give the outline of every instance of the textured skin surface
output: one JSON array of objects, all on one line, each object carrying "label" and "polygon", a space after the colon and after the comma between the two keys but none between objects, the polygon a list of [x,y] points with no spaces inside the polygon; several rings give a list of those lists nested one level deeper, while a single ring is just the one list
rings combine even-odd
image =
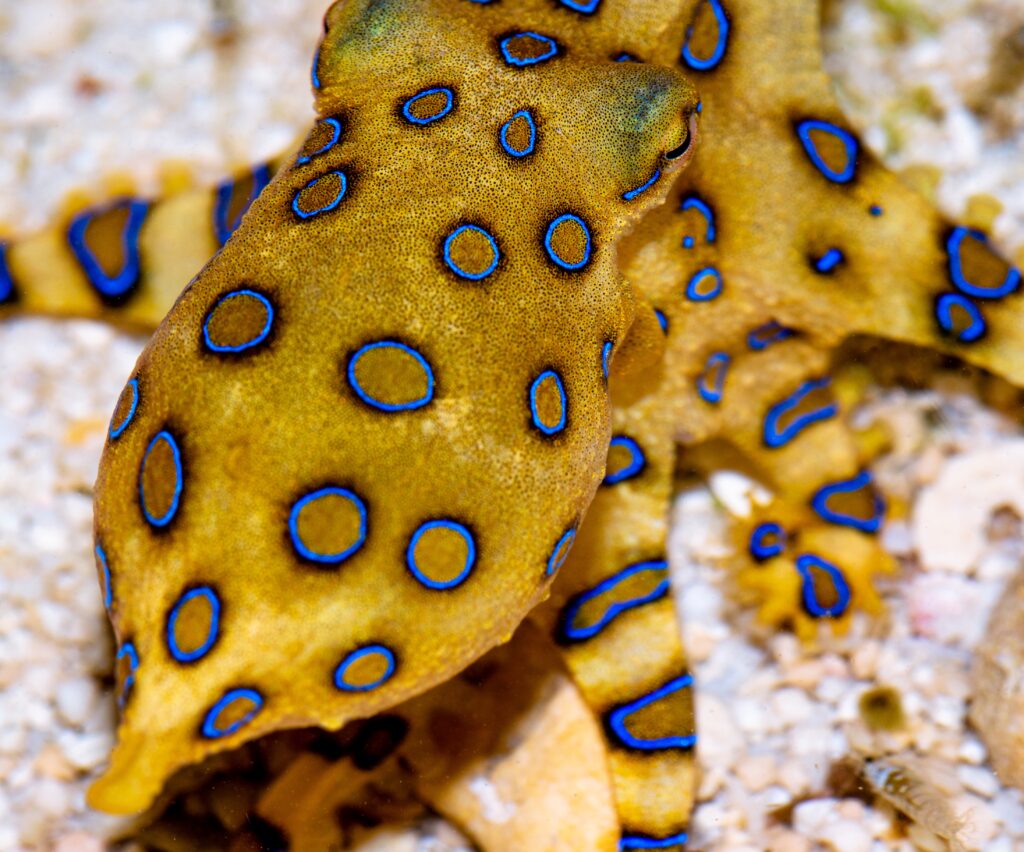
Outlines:
[{"label": "textured skin surface", "polygon": [[[509,24],[467,5],[464,24],[426,2],[335,6],[317,64],[318,109],[341,130],[315,129],[293,167],[280,173],[255,202],[233,238],[183,294],[142,355],[106,450],[97,484],[96,532],[111,578],[111,613],[125,661],[137,661],[124,694],[124,720],[109,772],[92,790],[96,806],[125,812],[144,808],[174,768],[278,728],[314,724],[332,729],[395,705],[452,675],[509,634],[544,595],[603,473],[609,413],[601,345],[623,340],[633,312],[632,295],[616,271],[614,242],[629,220],[660,198],[655,189],[631,202],[621,197],[668,163],[663,157],[688,139],[697,97],[676,72],[633,63],[584,62],[567,46],[534,70],[503,61],[500,42]],[[534,112],[539,140],[529,163],[502,155],[496,136],[503,123],[522,107]],[[555,16],[539,4],[535,29],[552,31]],[[385,73],[369,74],[364,61],[370,56]],[[229,505],[233,530],[222,526]]]},{"label": "textured skin surface", "polygon": [[[694,789],[692,693],[661,561],[674,470],[733,467],[750,471],[774,500],[736,523],[739,582],[761,603],[763,617],[811,636],[822,619],[841,628],[853,607],[876,610],[871,575],[890,566],[871,534],[883,512],[860,473],[866,452],[841,414],[850,404],[843,386],[827,383],[836,346],[851,335],[868,334],[940,349],[1020,382],[1017,273],[875,163],[844,125],[821,70],[816,3],[339,3],[313,69],[321,123],[257,200],[234,237],[190,286],[144,354],[114,418],[98,487],[97,532],[120,654],[125,709],[120,745],[94,802],[113,811],[142,809],[174,768],[280,727],[338,726],[422,692],[508,636],[527,611],[553,637],[585,701],[602,721],[624,849],[681,846]],[[151,207],[139,227],[138,275],[117,236],[140,216],[127,202],[77,226],[104,279],[67,238],[76,225],[13,245],[6,251],[12,302],[22,309],[97,315],[143,328],[164,313],[182,283],[220,244],[266,177],[257,169],[230,193],[183,193]],[[626,237],[627,227],[666,198],[667,178],[638,193],[685,135],[685,115],[696,103],[678,71],[701,87],[704,125],[701,150],[667,198]],[[344,692],[332,681],[339,663],[368,646],[394,654],[394,674],[376,689]],[[262,704],[229,736],[203,737],[208,712],[228,689],[255,690]],[[547,568],[567,530],[586,520],[550,591]],[[364,687],[389,673],[382,651],[353,661]],[[433,805],[469,827],[459,787]],[[487,849],[515,848],[510,835],[476,833]],[[607,61],[624,53],[677,71]],[[424,547],[419,575],[406,564],[409,547]],[[332,487],[317,516],[303,499]],[[589,263],[574,218],[590,227]],[[256,693],[244,692],[235,711],[254,709]]]}]

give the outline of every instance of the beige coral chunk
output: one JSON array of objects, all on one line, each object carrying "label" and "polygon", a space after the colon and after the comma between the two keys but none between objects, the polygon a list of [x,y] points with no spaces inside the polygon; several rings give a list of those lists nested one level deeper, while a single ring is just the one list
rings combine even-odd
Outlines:
[{"label": "beige coral chunk", "polygon": [[912,519],[912,532],[916,548],[924,568],[928,570],[943,570],[966,573],[976,566],[984,550],[988,520],[996,509],[1008,506],[1024,516],[1024,441],[1016,440],[964,454],[948,462],[935,482],[923,490]]}]

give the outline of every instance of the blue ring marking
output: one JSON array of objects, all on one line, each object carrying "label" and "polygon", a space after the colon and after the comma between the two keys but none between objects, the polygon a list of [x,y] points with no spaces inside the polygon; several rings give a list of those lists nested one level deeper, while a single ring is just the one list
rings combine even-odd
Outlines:
[{"label": "blue ring marking", "polygon": [[622,835],[619,846],[620,852],[626,852],[626,850],[647,849],[667,849],[685,845],[688,841],[688,835],[685,831],[663,838],[657,838],[641,835]]},{"label": "blue ring marking", "polygon": [[270,165],[264,164],[253,169],[251,173],[252,185],[248,198],[233,221],[228,222],[227,218],[234,190],[238,182],[234,180],[225,180],[216,187],[216,197],[213,214],[215,235],[219,245],[223,246],[240,224],[243,217],[270,180]]},{"label": "blue ring marking", "polygon": [[[821,120],[809,119],[801,122],[797,128],[799,138],[807,154],[816,168],[829,180],[836,183],[845,184],[852,180],[856,171],[859,143],[851,133],[829,122]],[[847,161],[843,170],[837,171],[831,168],[820,155],[810,135],[815,130],[834,136],[842,142],[847,156]]]},{"label": "blue ring marking", "polygon": [[698,101],[698,103],[696,107],[696,112],[697,114],[701,114],[703,110],[703,103],[702,101]]},{"label": "blue ring marking", "polygon": [[870,215],[877,217],[882,215],[884,211],[882,207],[876,204],[870,205],[869,211]]},{"label": "blue ring marking", "polygon": [[750,331],[747,337],[748,348],[754,351],[762,351],[771,345],[794,336],[797,332],[773,320]]},{"label": "blue ring marking", "polygon": [[[326,486],[306,494],[295,503],[289,515],[289,531],[293,545],[303,558],[323,564],[338,564],[346,560],[363,546],[367,535],[367,508],[363,500],[351,490],[337,486]],[[308,504],[327,495],[338,495],[350,501],[356,508],[360,516],[359,533],[357,539],[354,543],[340,552],[327,554],[319,553],[308,548],[302,540],[298,531],[298,520],[300,512]]]},{"label": "blue ring marking", "polygon": [[949,260],[949,271],[953,285],[959,290],[967,295],[984,299],[1000,299],[1016,291],[1021,284],[1021,272],[1015,267],[1010,267],[1004,280],[999,286],[991,288],[981,287],[968,281],[962,271],[961,246],[965,237],[970,236],[987,246],[987,236],[981,231],[958,226],[952,232],[945,243]]},{"label": "blue ring marking", "polygon": [[[470,224],[463,224],[456,228],[445,240],[443,244],[443,254],[446,265],[458,276],[469,280],[476,281],[482,280],[492,274],[497,267],[500,259],[500,250],[494,237],[486,230],[478,226]],[[451,257],[450,250],[452,243],[458,236],[466,231],[470,231],[481,234],[486,238],[493,252],[492,260],[485,270],[479,273],[471,273],[460,268]]]},{"label": "blue ring marking", "polygon": [[[176,441],[172,434],[166,430],[160,430],[151,440],[144,454],[139,477],[139,489],[140,503],[145,519],[150,525],[160,528],[166,527],[174,517],[178,509],[183,486],[183,471],[180,450]],[[171,449],[176,472],[175,488],[170,506],[162,516],[153,517],[147,509],[143,487],[143,473],[151,452],[159,440],[167,441]]]},{"label": "blue ring marking", "polygon": [[693,678],[689,673],[669,681],[646,695],[613,710],[608,717],[608,723],[611,730],[620,743],[628,748],[638,749],[647,751],[673,749],[691,750],[697,741],[696,734],[681,736],[677,735],[652,739],[642,739],[634,736],[627,728],[626,721],[632,714],[672,694],[692,686]]},{"label": "blue ring marking", "polygon": [[602,346],[601,359],[602,374],[605,379],[608,379],[609,375],[610,362],[614,349],[614,343],[611,341],[605,341]]},{"label": "blue ring marking", "polygon": [[[448,87],[434,87],[420,92],[406,100],[402,108],[403,116],[411,123],[421,126],[426,125],[443,118],[449,114],[454,107],[454,93]],[[435,114],[424,118],[418,118],[411,111],[412,105],[424,98],[437,94],[445,95],[446,103],[442,110]]]},{"label": "blue ring marking", "polygon": [[646,182],[639,186],[624,193],[622,198],[627,201],[631,201],[655,184],[661,178],[661,169],[656,169],[653,174]]},{"label": "blue ring marking", "polygon": [[[953,335],[958,342],[965,343],[974,342],[984,335],[987,326],[979,306],[960,293],[944,293],[939,296],[935,308],[936,317],[941,328],[946,332]],[[970,325],[958,333],[954,331],[952,315],[953,306],[959,306],[968,313],[971,321]]]},{"label": "blue ring marking", "polygon": [[697,381],[697,390],[702,399],[711,404],[718,404],[722,399],[724,383],[727,375],[731,360],[730,356],[724,352],[716,352],[709,357],[702,372]]},{"label": "blue ring marking", "polygon": [[780,431],[777,422],[792,409],[799,405],[806,396],[814,391],[829,385],[831,379],[827,378],[805,381],[793,394],[772,406],[765,418],[763,429],[764,442],[770,448],[777,448],[786,444],[802,431],[814,423],[834,417],[838,412],[838,406],[833,402],[821,408],[799,416],[791,423]]},{"label": "blue ring marking", "polygon": [[[540,373],[530,386],[530,406],[532,419],[535,427],[546,435],[551,436],[557,434],[565,428],[567,417],[567,398],[561,377],[554,370],[548,369]],[[540,419],[537,407],[536,397],[541,384],[547,378],[554,378],[561,402],[560,420],[553,426],[547,426]]]},{"label": "blue ring marking", "polygon": [[14,301],[16,290],[11,272],[7,260],[8,244],[0,240],[0,305]]},{"label": "blue ring marking", "polygon": [[[749,550],[753,558],[758,561],[763,561],[779,555],[783,552],[786,546],[787,536],[785,531],[777,522],[766,522],[757,526],[750,535]],[[774,538],[773,542],[765,542],[769,538]]]},{"label": "blue ring marking", "polygon": [[[661,599],[669,592],[670,584],[667,574],[668,564],[665,560],[639,562],[628,566],[591,589],[575,597],[565,609],[561,617],[560,632],[561,638],[570,641],[581,641],[589,639],[601,632],[617,617],[623,612]],[[597,621],[587,627],[577,627],[576,622],[581,609],[588,603],[612,590],[619,584],[644,571],[661,572],[664,577],[653,590],[642,596],[624,601],[614,601],[604,611]]]},{"label": "blue ring marking", "polygon": [[639,61],[636,57],[631,54],[627,52],[623,51],[613,58],[615,62],[637,62]]},{"label": "blue ring marking", "polygon": [[602,485],[613,485],[634,478],[642,472],[646,465],[646,457],[641,447],[633,438],[623,435],[612,436],[609,446],[609,453],[612,447],[625,447],[630,454],[630,462],[621,470],[605,475]]},{"label": "blue ring marking", "polygon": [[690,49],[690,40],[693,34],[693,26],[688,27],[681,53],[682,60],[692,69],[700,71],[710,70],[718,65],[724,56],[727,45],[730,26],[728,18],[724,10],[721,0],[708,0],[713,12],[718,28],[718,37],[714,51],[706,58],[702,59],[694,56]]},{"label": "blue ring marking", "polygon": [[875,533],[880,529],[885,510],[885,502],[879,493],[872,487],[873,511],[871,518],[865,519],[831,510],[826,503],[836,493],[850,493],[872,485],[872,477],[869,471],[861,471],[854,478],[825,485],[816,492],[812,499],[812,508],[826,522],[852,527],[866,533]]},{"label": "blue ring marking", "polygon": [[589,15],[594,13],[600,4],[601,0],[558,0],[562,5],[574,11]]},{"label": "blue ring marking", "polygon": [[[500,144],[507,153],[516,158],[523,158],[533,153],[535,149],[537,132],[535,121],[531,113],[527,110],[519,110],[506,122],[502,126],[499,135]],[[525,118],[529,126],[530,132],[528,146],[522,150],[518,150],[511,147],[507,141],[507,134],[510,129],[512,124],[517,118]]]},{"label": "blue ring marking", "polygon": [[576,537],[576,530],[571,528],[561,536],[548,558],[545,575],[550,576],[557,572],[564,563],[568,556]]},{"label": "blue ring marking", "polygon": [[[715,216],[709,205],[699,198],[695,196],[688,196],[682,200],[679,209],[681,213],[690,209],[695,209],[702,215],[706,222],[705,241],[710,244],[715,242],[716,237]],[[692,248],[695,243],[693,236],[687,235],[683,242],[684,247],[688,248]]]},{"label": "blue ring marking", "polygon": [[[210,709],[205,716],[201,730],[203,736],[209,739],[214,739],[230,735],[236,732],[253,719],[262,709],[264,702],[262,695],[253,688],[235,688],[226,692]],[[237,700],[249,700],[254,705],[250,711],[223,728],[219,727],[217,723],[222,712]]]},{"label": "blue ring marking", "polygon": [[[311,180],[296,192],[292,202],[292,210],[299,218],[304,220],[320,214],[334,210],[345,196],[347,191],[347,178],[344,172],[339,170],[333,170]],[[337,175],[340,179],[340,189],[335,198],[322,207],[308,212],[301,210],[299,206],[299,199],[302,192],[331,175]]]},{"label": "blue ring marking", "polygon": [[120,695],[118,697],[118,706],[123,709],[129,696],[135,680],[135,674],[139,666],[139,659],[138,654],[133,642],[129,641],[122,644],[116,653],[115,662],[119,661],[124,657],[128,657],[130,667],[129,672],[125,679]]},{"label": "blue ring marking", "polygon": [[[500,41],[499,46],[506,63],[516,67],[528,67],[549,60],[558,54],[558,45],[555,40],[531,31],[524,31],[506,37]],[[542,55],[521,59],[514,57],[509,51],[508,47],[511,42],[518,39],[531,39],[540,41],[547,44],[548,48]]]},{"label": "blue ring marking", "polygon": [[[805,610],[814,618],[831,618],[841,616],[849,606],[851,595],[849,585],[838,568],[815,554],[804,554],[797,557],[796,567],[802,578],[802,599]],[[811,567],[816,567],[826,572],[832,581],[836,592],[837,602],[829,607],[823,607],[819,604],[815,595],[813,578]]]},{"label": "blue ring marking", "polygon": [[[172,609],[166,625],[166,640],[169,651],[174,659],[182,663],[189,663],[201,659],[211,650],[219,635],[221,605],[219,597],[210,586],[202,586],[191,589],[181,596]],[[176,624],[182,607],[195,597],[204,597],[208,602],[211,609],[210,624],[207,637],[199,647],[192,651],[184,651],[179,647],[176,637]]]},{"label": "blue ring marking", "polygon": [[314,90],[319,90],[321,87],[321,81],[319,75],[319,71],[318,67],[322,48],[322,42],[318,46],[314,54],[311,70],[311,82]]},{"label": "blue ring marking", "polygon": [[328,125],[332,127],[333,131],[331,139],[319,148],[307,155],[297,157],[296,164],[303,165],[311,161],[312,159],[325,153],[335,146],[340,139],[342,128],[340,120],[333,117],[328,117],[318,123]]},{"label": "blue ring marking", "polygon": [[96,556],[100,563],[102,569],[103,587],[103,600],[105,609],[109,612],[112,606],[113,601],[112,578],[105,552],[100,544],[97,543],[94,548]]},{"label": "blue ring marking", "polygon": [[[424,357],[418,351],[403,343],[391,340],[382,340],[364,345],[351,356],[347,369],[347,376],[349,385],[361,400],[372,407],[388,413],[415,410],[426,406],[434,399],[435,379],[433,369]],[[368,352],[380,348],[397,349],[413,357],[425,373],[427,380],[427,389],[423,396],[408,402],[396,403],[387,403],[377,400],[371,396],[359,385],[356,375],[356,366],[360,358]]]},{"label": "blue ring marking", "polygon": [[[555,264],[566,270],[573,271],[581,269],[587,265],[591,258],[591,235],[589,227],[582,218],[574,214],[566,213],[555,218],[548,226],[544,240],[545,249],[548,256]],[[575,263],[569,263],[561,259],[554,250],[551,243],[555,229],[565,221],[571,221],[576,223],[583,229],[585,237],[585,244],[583,258]]]},{"label": "blue ring marking", "polygon": [[126,384],[126,389],[131,388],[132,394],[132,401],[130,405],[129,410],[120,424],[116,426],[111,422],[109,429],[109,437],[113,440],[118,438],[125,431],[132,421],[136,413],[139,401],[138,382],[138,378],[133,378]]},{"label": "blue ring marking", "polygon": [[655,309],[654,312],[656,318],[663,333],[668,334],[669,322],[667,316],[660,309]]},{"label": "blue ring marking", "polygon": [[[378,644],[371,644],[363,647],[347,655],[335,670],[333,678],[335,687],[340,690],[350,692],[367,692],[377,688],[391,678],[395,671],[396,665],[394,653],[388,647]],[[376,655],[383,656],[387,663],[386,671],[375,681],[362,685],[354,685],[344,681],[344,676],[350,666],[361,658],[370,655]]]},{"label": "blue ring marking", "polygon": [[[142,269],[138,236],[149,209],[148,202],[123,198],[103,207],[84,212],[73,219],[68,228],[68,238],[71,249],[91,284],[104,299],[117,299],[124,296],[137,284]],[[105,273],[86,242],[86,229],[93,218],[128,205],[128,216],[122,236],[124,263],[121,271],[112,277]]]},{"label": "blue ring marking", "polygon": [[814,267],[817,272],[821,274],[828,274],[834,271],[845,259],[843,252],[837,248],[830,248],[819,258],[814,263]]},{"label": "blue ring marking", "polygon": [[[686,296],[689,300],[698,302],[711,301],[721,294],[724,284],[720,272],[715,268],[709,266],[697,271],[690,279],[686,288]],[[715,283],[708,292],[702,293],[698,289],[704,280],[709,277],[714,279]]]},{"label": "blue ring marking", "polygon": [[[273,323],[275,311],[272,304],[264,295],[249,289],[239,289],[225,294],[219,298],[208,312],[203,323],[203,337],[205,345],[213,352],[222,353],[238,353],[259,345],[265,341],[270,332]],[[252,339],[236,346],[221,346],[214,343],[209,336],[208,325],[216,309],[224,302],[239,296],[246,296],[255,298],[263,304],[266,310],[266,321],[260,332]]]},{"label": "blue ring marking", "polygon": [[[474,567],[476,559],[476,547],[474,537],[468,528],[460,523],[445,519],[436,519],[424,523],[414,532],[406,551],[406,564],[409,570],[419,582],[430,589],[439,590],[445,590],[453,588],[461,584],[468,578]],[[447,581],[436,581],[430,578],[420,570],[415,561],[415,548],[423,534],[429,529],[442,528],[451,530],[462,536],[467,546],[467,553],[464,566],[458,575]]]}]

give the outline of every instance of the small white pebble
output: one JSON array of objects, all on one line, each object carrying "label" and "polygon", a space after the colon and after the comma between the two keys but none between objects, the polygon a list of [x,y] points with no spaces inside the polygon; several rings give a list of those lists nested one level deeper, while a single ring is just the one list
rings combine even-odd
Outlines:
[{"label": "small white pebble", "polygon": [[991,769],[981,766],[962,766],[957,768],[957,775],[962,784],[969,790],[986,798],[992,798],[999,790],[999,783]]},{"label": "small white pebble", "polygon": [[57,708],[60,715],[69,725],[82,726],[92,713],[96,701],[99,697],[99,692],[94,680],[87,677],[76,677],[62,681],[57,688],[56,693]]}]

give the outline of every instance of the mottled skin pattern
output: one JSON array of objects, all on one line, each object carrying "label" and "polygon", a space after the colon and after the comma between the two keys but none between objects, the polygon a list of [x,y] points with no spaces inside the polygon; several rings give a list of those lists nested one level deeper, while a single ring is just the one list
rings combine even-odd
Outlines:
[{"label": "mottled skin pattern", "polygon": [[[956,231],[888,173],[853,138],[829,95],[813,2],[357,2],[336,5],[314,68],[320,122],[295,160],[289,157],[234,236],[185,292],[141,359],[116,413],[97,488],[97,538],[119,642],[125,720],[109,774],[94,790],[94,803],[112,811],[144,808],[175,768],[275,729],[344,721],[384,710],[450,676],[507,636],[534,605],[534,622],[553,638],[583,698],[603,722],[622,849],[681,847],[694,788],[691,691],[663,565],[667,508],[681,445],[683,464],[704,470],[739,466],[775,496],[738,525],[739,543],[765,523],[778,523],[786,546],[769,546],[754,560],[740,553],[741,583],[759,593],[763,616],[807,634],[823,619],[842,625],[853,607],[877,609],[871,574],[888,568],[871,535],[883,511],[860,475],[864,455],[825,379],[837,344],[863,333],[941,349],[1021,383],[1020,335],[1014,332],[1018,276],[973,234]],[[264,175],[236,187],[235,198],[183,193],[149,209],[139,232],[139,273],[98,295],[60,229],[7,248],[8,298],[21,309],[71,315],[100,315],[126,326],[148,327],[222,240]],[[704,117],[702,151],[655,210],[621,244],[616,272],[616,243],[669,190],[665,155],[686,139],[695,98],[680,70],[700,86]],[[127,261],[117,236],[131,222],[128,203],[94,218],[93,253],[112,280]],[[450,521],[423,562],[473,564],[427,585],[407,565],[414,534],[426,521]],[[535,116],[536,150],[521,158],[500,147],[501,128],[521,109]],[[561,265],[544,248],[546,228],[564,214],[579,216],[591,230],[591,257],[572,242],[549,240]],[[363,648],[380,658],[342,690],[338,664]],[[424,783],[419,795],[472,831],[473,816]],[[297,516],[303,497],[333,488],[321,519]],[[564,536],[587,518],[552,586]],[[511,834],[476,835],[486,849],[516,848]],[[549,377],[530,408],[531,387],[550,370],[563,381],[563,405]],[[542,42],[502,42],[525,31],[557,41],[556,56]],[[458,707],[459,688],[416,699]],[[351,366],[367,343],[380,362]],[[622,61],[621,55],[676,68],[675,73]]]}]

